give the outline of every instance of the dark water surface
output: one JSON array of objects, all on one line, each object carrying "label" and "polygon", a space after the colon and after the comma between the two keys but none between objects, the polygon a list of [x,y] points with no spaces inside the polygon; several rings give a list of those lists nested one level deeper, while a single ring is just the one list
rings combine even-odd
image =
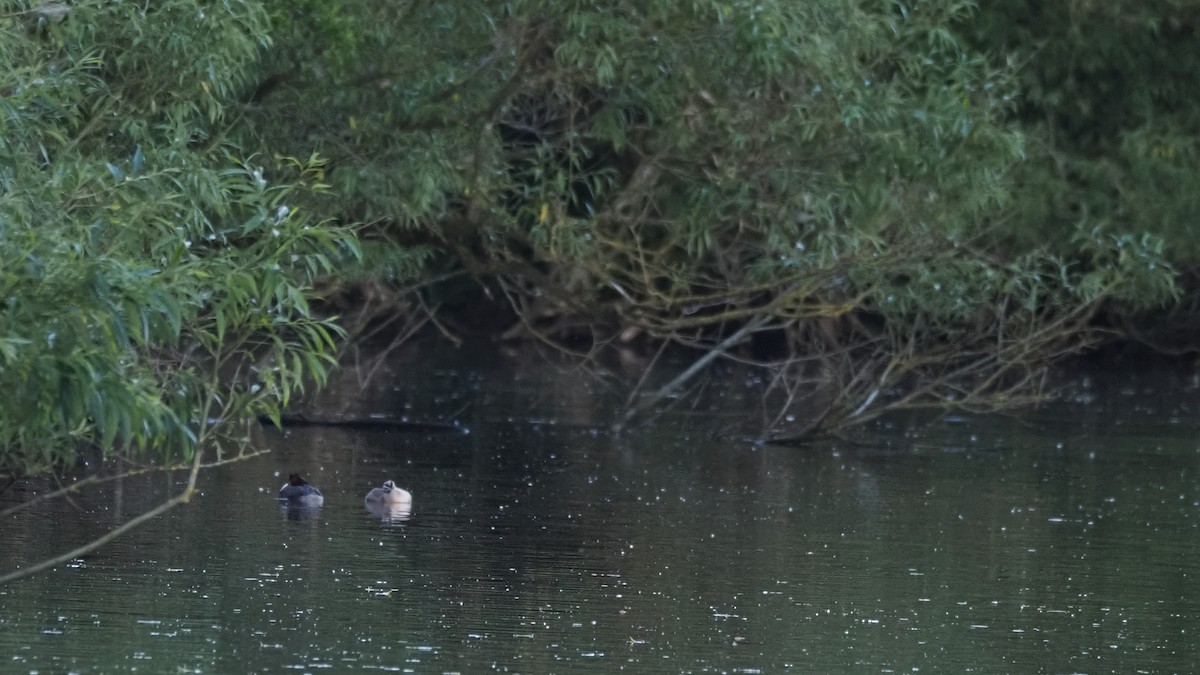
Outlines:
[{"label": "dark water surface", "polygon": [[[730,382],[718,410],[677,412],[647,428],[615,437],[606,427],[623,390],[582,372],[529,360],[460,353],[451,359],[375,370],[364,399],[353,372],[324,397],[326,415],[361,409],[457,424],[470,433],[404,433],[327,428],[264,431],[256,444],[272,453],[202,474],[203,495],[86,558],[0,589],[0,672],[183,673],[386,671],[423,673],[628,671],[633,672],[1194,672],[1200,659],[1200,401],[1194,381],[1165,375],[1093,385],[1069,400],[1015,417],[894,418],[867,431],[861,444],[838,441],[802,448],[762,446],[743,439],[738,424],[760,415]],[[57,499],[0,523],[3,572],[65,549],[145,509],[179,486],[176,475],[124,480],[86,493],[71,503]],[[389,477],[415,494],[411,519],[382,519],[363,508],[362,495]],[[272,500],[287,474],[299,469],[324,490],[327,503],[315,512],[286,512]],[[46,485],[0,496],[1,509]]]}]

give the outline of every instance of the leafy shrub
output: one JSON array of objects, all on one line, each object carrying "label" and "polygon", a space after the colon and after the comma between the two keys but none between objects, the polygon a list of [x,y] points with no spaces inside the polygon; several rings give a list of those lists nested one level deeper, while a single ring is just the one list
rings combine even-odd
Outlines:
[{"label": "leafy shrub", "polygon": [[[80,448],[153,450],[161,461],[190,456],[218,418],[226,430],[259,414],[275,415],[308,376],[322,377],[330,363],[336,326],[312,313],[307,303],[314,280],[357,249],[350,232],[296,208],[294,200],[320,189],[320,160],[284,161],[247,156],[223,139],[228,102],[243,90],[266,36],[265,14],[254,4],[174,1],[152,5],[102,2],[39,5],[4,15],[8,26],[0,35],[0,59],[14,66],[0,73],[0,362],[0,472],[36,472],[71,462]],[[251,379],[245,372],[250,364],[259,364]]]}]

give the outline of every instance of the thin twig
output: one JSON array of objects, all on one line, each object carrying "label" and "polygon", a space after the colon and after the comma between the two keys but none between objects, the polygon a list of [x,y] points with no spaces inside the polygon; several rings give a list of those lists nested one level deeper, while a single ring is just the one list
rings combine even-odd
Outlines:
[{"label": "thin twig", "polygon": [[0,512],[0,518],[6,517],[39,503],[65,494],[70,492],[77,491],[90,484],[96,484],[114,479],[115,477],[102,478],[97,475],[92,475],[55,491],[38,496],[11,507]]},{"label": "thin twig", "polygon": [[[180,471],[189,468],[190,464],[172,464],[174,465],[145,467],[108,476],[92,475],[65,486],[61,489],[40,495],[4,510],[0,512],[0,518],[10,516],[37,504],[72,492],[76,492],[87,486],[134,477],[149,473]],[[243,453],[236,456],[207,463],[202,465],[200,469],[207,469],[269,453],[269,449],[255,451],[251,453]]]},{"label": "thin twig", "polygon": [[692,378],[723,353],[740,342],[748,335],[762,326],[770,319],[769,315],[761,314],[755,316],[731,336],[712,348],[676,377],[653,394],[642,400],[638,405],[628,408],[620,421],[614,424],[613,431],[618,432],[625,427],[637,416],[655,405],[660,401],[673,393],[684,383]]},{"label": "thin twig", "polygon": [[632,406],[634,400],[644,384],[654,369],[669,343],[667,340],[663,340],[658,351],[644,370],[642,376],[631,391],[625,403],[624,408],[629,410]]},{"label": "thin twig", "polygon": [[84,545],[58,556],[44,560],[29,567],[16,570],[0,577],[0,585],[20,579],[80,557],[95,550],[145,522],[155,518],[178,505],[190,501],[195,492],[196,479],[201,467],[202,450],[197,447],[187,485],[181,493],[152,509],[143,513]]}]

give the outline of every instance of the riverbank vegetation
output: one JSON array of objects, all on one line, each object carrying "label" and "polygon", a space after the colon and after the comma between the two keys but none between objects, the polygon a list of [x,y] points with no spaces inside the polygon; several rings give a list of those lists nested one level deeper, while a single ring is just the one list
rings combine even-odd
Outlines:
[{"label": "riverbank vegetation", "polygon": [[[864,421],[896,407],[952,405],[984,410],[1038,400],[1046,367],[1103,339],[1174,339],[1164,327],[1196,316],[1195,182],[1200,124],[1194,104],[1200,3],[1178,0],[1002,4],[980,8],[965,0],[579,3],[542,0],[389,3],[282,0],[128,2],[9,0],[0,14],[0,149],[0,473],[10,477],[51,470],[88,448],[106,454],[144,451],[166,466],[236,458],[246,425],[279,412],[332,367],[343,338],[424,329],[442,339],[523,338],[591,355],[614,344],[652,351],[670,343],[694,351],[699,367],[718,357],[755,363],[766,372],[763,400],[773,412],[762,436],[787,440]],[[653,408],[660,391],[632,405],[622,424]]]}]

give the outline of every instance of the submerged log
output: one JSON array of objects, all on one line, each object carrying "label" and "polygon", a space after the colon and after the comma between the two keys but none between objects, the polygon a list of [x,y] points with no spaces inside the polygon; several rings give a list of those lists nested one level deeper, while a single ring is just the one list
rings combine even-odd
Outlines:
[{"label": "submerged log", "polygon": [[[280,417],[278,425],[282,428],[307,427],[336,427],[364,431],[396,431],[412,433],[428,432],[449,433],[466,433],[466,428],[451,423],[419,422],[389,418],[376,418],[314,419],[304,415],[285,415]],[[275,421],[266,415],[258,417],[261,424],[275,426]]]}]

